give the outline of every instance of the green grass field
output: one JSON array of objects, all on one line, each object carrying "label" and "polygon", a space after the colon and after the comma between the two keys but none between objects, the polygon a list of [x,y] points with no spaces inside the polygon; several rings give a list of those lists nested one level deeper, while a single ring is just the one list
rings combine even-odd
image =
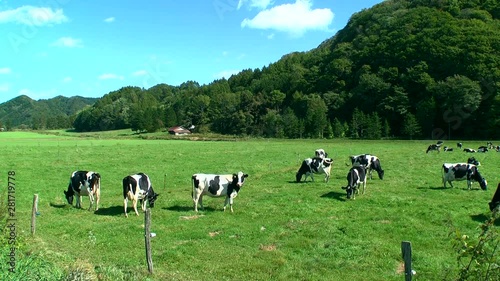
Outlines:
[{"label": "green grass field", "polygon": [[[465,162],[470,155],[461,151],[424,153],[430,141],[285,140],[194,141],[184,140],[151,140],[98,137],[74,137],[78,134],[44,135],[26,132],[0,133],[0,197],[2,216],[5,222],[7,201],[8,171],[15,171],[16,236],[17,244],[15,255],[17,273],[9,273],[9,244],[1,239],[0,280],[405,280],[402,272],[401,241],[411,241],[413,249],[413,268],[416,272],[414,280],[450,280],[457,276],[457,255],[452,246],[452,234],[455,230],[473,237],[479,235],[478,227],[491,216],[488,205],[499,181],[500,152],[490,152],[473,155],[482,163],[480,170],[489,183],[487,191],[481,191],[475,182],[472,190],[466,190],[466,182],[455,182],[455,188],[442,188],[441,165],[445,162]],[[145,171],[151,178],[156,192],[160,194],[152,211],[152,231],[158,235],[152,239],[154,274],[148,275],[144,246],[144,216],[135,216],[129,207],[129,218],[124,217],[121,181],[127,174]],[[224,198],[204,198],[205,211],[196,214],[193,209],[190,178],[193,173],[233,173],[241,170],[249,175],[241,192],[235,200],[234,213],[222,211]],[[386,178],[367,181],[367,193],[347,202],[345,191],[348,155],[370,153],[379,156]],[[102,175],[100,211],[88,211],[88,197],[83,198],[83,210],[67,205],[63,192],[67,188],[70,174],[75,170],[94,170]],[[334,160],[330,181],[324,184],[322,175],[315,175],[315,182],[295,183],[295,174],[304,158],[312,157],[316,148],[324,148]],[[31,208],[34,194],[40,195],[36,234],[32,237],[30,231]],[[486,143],[482,141],[464,142],[464,146],[475,148]],[[78,274],[84,275],[89,279],[77,279]],[[449,141],[446,145],[454,147],[456,142]]]}]

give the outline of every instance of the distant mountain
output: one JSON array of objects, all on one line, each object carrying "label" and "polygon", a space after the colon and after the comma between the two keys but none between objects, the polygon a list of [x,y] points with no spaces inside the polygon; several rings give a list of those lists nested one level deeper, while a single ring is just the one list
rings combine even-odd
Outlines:
[{"label": "distant mountain", "polygon": [[12,128],[35,129],[67,128],[71,127],[76,114],[87,106],[94,104],[99,99],[95,98],[87,98],[78,96],[68,97],[59,96],[49,99],[34,100],[25,95],[21,95],[4,103],[0,104],[0,122],[2,127]]}]

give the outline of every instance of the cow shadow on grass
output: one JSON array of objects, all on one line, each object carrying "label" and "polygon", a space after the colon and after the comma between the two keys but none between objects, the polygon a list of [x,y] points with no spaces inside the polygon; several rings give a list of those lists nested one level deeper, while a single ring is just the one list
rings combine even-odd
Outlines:
[{"label": "cow shadow on grass", "polygon": [[[187,212],[193,210],[194,212],[194,207],[192,206],[186,206],[174,205],[176,206],[164,207],[161,209],[166,210],[180,212]],[[209,207],[205,207],[205,210],[210,209]]]},{"label": "cow shadow on grass", "polygon": [[51,201],[50,205],[51,207],[61,209],[72,207],[71,205],[67,204],[60,204],[52,203]]},{"label": "cow shadow on grass", "polygon": [[[482,214],[472,215],[470,216],[472,220],[477,221],[475,222],[483,223],[490,219],[492,217],[487,215],[483,213]],[[500,226],[500,220],[498,219],[496,219],[494,223],[495,226]]]},{"label": "cow shadow on grass", "polygon": [[[122,206],[114,206],[105,208],[101,207],[97,211],[93,212],[98,215],[109,216],[113,216],[124,215],[124,207]],[[139,208],[138,208],[139,210],[141,209]]]},{"label": "cow shadow on grass", "polygon": [[339,201],[347,201],[346,196],[346,192],[343,192],[331,191],[329,192],[322,195],[321,194],[321,198],[330,198],[335,199]]}]

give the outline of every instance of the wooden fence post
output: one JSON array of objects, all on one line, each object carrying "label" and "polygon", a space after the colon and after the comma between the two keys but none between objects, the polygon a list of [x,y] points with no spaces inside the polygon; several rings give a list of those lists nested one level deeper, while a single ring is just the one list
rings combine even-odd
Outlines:
[{"label": "wooden fence post", "polygon": [[149,273],[152,274],[153,272],[153,266],[151,248],[151,234],[150,230],[151,220],[151,209],[147,208],[145,212],[145,238],[146,258]]},{"label": "wooden fence post", "polygon": [[401,245],[402,255],[404,262],[404,267],[405,281],[411,281],[413,273],[412,268],[411,262],[412,258],[412,254],[411,243],[408,241],[403,241]]},{"label": "wooden fence post", "polygon": [[38,194],[34,194],[32,210],[31,223],[31,234],[34,235],[36,230],[36,218],[38,211]]}]

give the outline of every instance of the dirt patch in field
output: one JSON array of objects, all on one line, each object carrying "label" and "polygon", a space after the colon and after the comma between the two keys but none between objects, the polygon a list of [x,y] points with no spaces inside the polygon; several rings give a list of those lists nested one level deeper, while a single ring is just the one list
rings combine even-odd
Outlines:
[{"label": "dirt patch in field", "polygon": [[402,262],[398,263],[396,271],[397,274],[403,274],[405,271],[404,264],[405,263]]},{"label": "dirt patch in field", "polygon": [[222,232],[218,231],[214,231],[216,232],[209,232],[209,236],[212,237],[214,237],[220,234]]},{"label": "dirt patch in field", "polygon": [[202,216],[200,215],[194,215],[192,216],[180,216],[179,218],[182,220],[192,220],[197,219]]},{"label": "dirt patch in field", "polygon": [[265,251],[275,251],[276,249],[276,245],[272,244],[270,245],[260,245],[259,249]]}]

